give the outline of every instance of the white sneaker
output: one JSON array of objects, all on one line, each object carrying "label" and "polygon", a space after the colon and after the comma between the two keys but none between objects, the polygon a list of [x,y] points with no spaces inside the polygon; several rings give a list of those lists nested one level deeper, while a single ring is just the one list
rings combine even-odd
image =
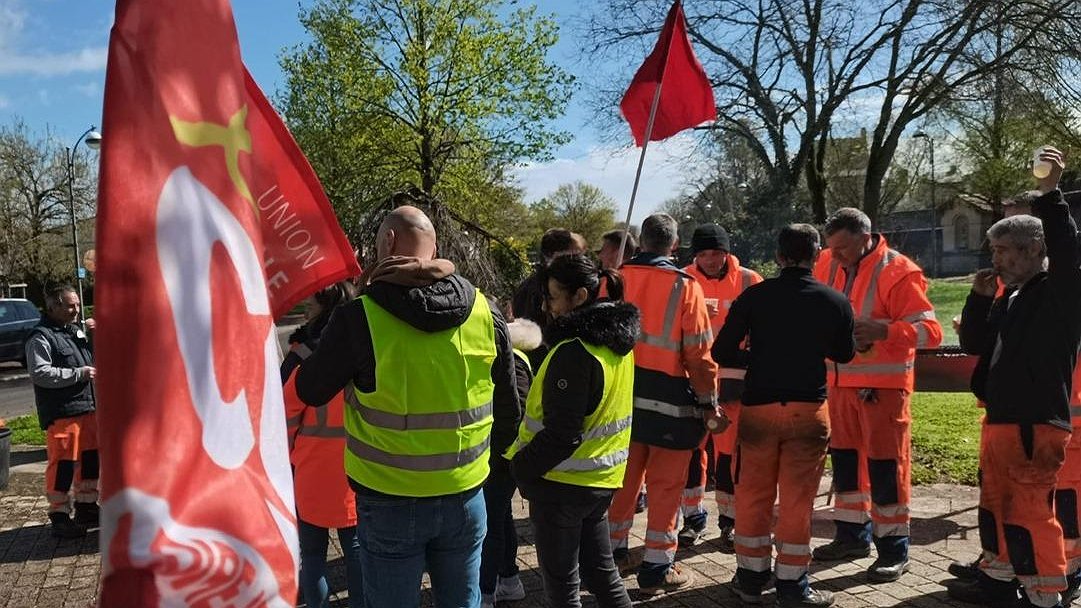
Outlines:
[{"label": "white sneaker", "polygon": [[494,595],[496,601],[516,601],[525,599],[526,595],[523,585],[519,576],[515,575],[507,578],[498,577],[497,586]]},{"label": "white sneaker", "polygon": [[495,608],[495,598],[493,594],[481,594],[482,596],[480,604],[481,608]]}]

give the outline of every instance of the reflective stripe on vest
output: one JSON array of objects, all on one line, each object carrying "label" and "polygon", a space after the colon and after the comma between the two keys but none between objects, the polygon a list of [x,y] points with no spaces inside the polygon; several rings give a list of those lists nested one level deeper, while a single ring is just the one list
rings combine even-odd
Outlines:
[{"label": "reflective stripe on vest", "polygon": [[375,391],[363,392],[351,385],[345,390],[345,422],[347,433],[345,464],[347,475],[361,485],[389,495],[419,497],[441,496],[462,492],[482,484],[489,474],[488,460],[494,386],[490,373],[496,356],[495,333],[491,312],[479,289],[467,320],[457,327],[435,332],[424,332],[395,317],[366,296],[361,297],[371,334],[375,361]]},{"label": "reflective stripe on vest", "polygon": [[676,405],[657,400],[638,397],[635,397],[633,404],[634,408],[658,413],[675,418],[695,418],[699,417],[698,409],[692,405]]},{"label": "reflective stripe on vest", "polygon": [[1070,407],[1070,411],[1071,417],[1081,417],[1081,405],[1072,404]]},{"label": "reflective stripe on vest", "polygon": [[752,284],[753,278],[753,274],[751,270],[744,268],[740,269],[742,276],[740,292],[741,293],[746,290]]},{"label": "reflective stripe on vest", "polygon": [[[685,282],[687,279],[682,275],[676,274],[665,309],[663,326],[661,336],[649,334],[643,330],[638,338],[639,342],[674,352],[680,352],[682,344],[672,340],[671,335],[676,322]],[[684,341],[691,338],[687,337]]]},{"label": "reflective stripe on vest", "polygon": [[722,379],[731,379],[744,380],[746,375],[746,369],[738,368],[721,368],[719,374]]},{"label": "reflective stripe on vest", "polygon": [[554,466],[543,477],[551,481],[581,486],[601,488],[618,488],[622,486],[628,456],[631,433],[634,368],[634,354],[619,355],[605,347],[598,347],[574,338],[556,345],[549,353],[542,364],[527,398],[526,411],[516,440],[506,453],[507,459],[511,458],[545,428],[543,424],[543,389],[549,363],[554,355],[565,345],[578,342],[599,362],[603,373],[604,383],[601,400],[595,410],[583,420],[582,440],[571,456]]},{"label": "reflective stripe on vest", "polygon": [[532,375],[533,372],[532,367],[528,355],[522,351],[516,348],[512,348],[513,352],[525,365]]},{"label": "reflective stripe on vest", "polygon": [[[328,412],[328,406],[314,408],[317,421],[313,425],[301,424],[297,435],[327,438],[342,438],[346,436],[345,428],[340,426],[331,426],[327,424]],[[345,393],[348,398],[350,390]]]},{"label": "reflective stripe on vest", "polygon": [[877,293],[877,285],[881,274],[888,264],[899,255],[895,250],[888,249],[880,261],[874,268],[863,299],[859,314],[860,317],[869,318],[872,316]]}]

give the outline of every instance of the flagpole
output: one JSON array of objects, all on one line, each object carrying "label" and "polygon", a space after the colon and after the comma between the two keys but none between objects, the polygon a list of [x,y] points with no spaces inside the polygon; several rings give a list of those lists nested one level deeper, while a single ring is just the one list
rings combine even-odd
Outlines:
[{"label": "flagpole", "polygon": [[629,235],[632,215],[644,162],[646,151],[650,140],[659,103],[663,81],[663,71],[662,77],[658,82],[652,101],[651,107],[635,177],[625,222],[625,227],[618,252],[616,268],[622,267],[624,253]]}]

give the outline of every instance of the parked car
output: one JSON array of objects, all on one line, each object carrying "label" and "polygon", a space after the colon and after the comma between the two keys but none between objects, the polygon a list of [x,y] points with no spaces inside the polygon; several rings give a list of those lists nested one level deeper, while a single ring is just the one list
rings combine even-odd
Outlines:
[{"label": "parked car", "polygon": [[24,299],[0,299],[0,362],[17,361],[25,365],[25,356],[24,343],[32,328],[36,326],[40,319],[41,315],[37,308],[29,301]]}]

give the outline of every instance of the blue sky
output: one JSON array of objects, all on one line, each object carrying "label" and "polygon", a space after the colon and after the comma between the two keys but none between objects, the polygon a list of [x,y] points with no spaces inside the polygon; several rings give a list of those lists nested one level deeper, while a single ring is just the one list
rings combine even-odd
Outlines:
[{"label": "blue sky", "polygon": [[[48,126],[61,142],[72,142],[91,124],[100,125],[108,35],[113,17],[113,3],[99,0],[0,0],[0,124],[9,124],[17,115],[39,133]],[[584,46],[573,23],[581,14],[583,4],[572,0],[539,0],[541,11],[555,14],[561,26],[561,39],[550,58],[578,77],[582,84],[557,126],[574,133],[574,140],[555,152],[553,161],[527,164],[515,173],[530,202],[555,189],[561,183],[581,179],[599,186],[617,201],[625,214],[638,157],[637,150],[630,147],[630,134],[607,138],[591,124],[592,112],[588,107],[588,78],[632,78],[633,67],[582,62],[579,49]],[[282,48],[305,42],[307,37],[297,18],[297,0],[234,0],[233,6],[243,58],[262,89],[270,96],[285,82],[276,59]],[[650,147],[634,217],[637,222],[667,198],[675,196],[692,176],[683,175],[695,145],[691,137],[679,136]]]}]

